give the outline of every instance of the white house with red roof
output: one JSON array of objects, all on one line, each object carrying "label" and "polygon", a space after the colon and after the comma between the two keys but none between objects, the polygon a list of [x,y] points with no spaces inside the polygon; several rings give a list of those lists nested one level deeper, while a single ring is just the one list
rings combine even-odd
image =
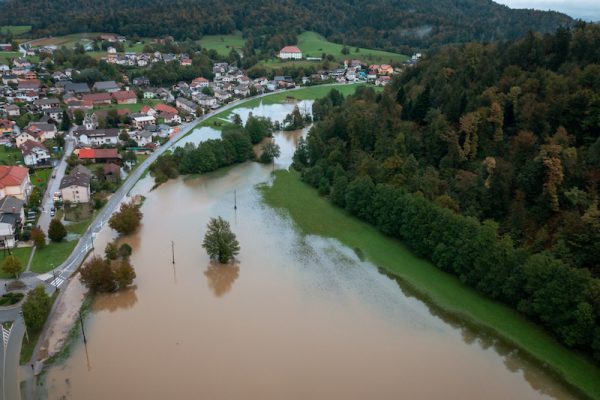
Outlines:
[{"label": "white house with red roof", "polygon": [[191,83],[190,87],[193,89],[201,88],[210,86],[209,85],[209,80],[203,77],[197,77],[199,78],[195,78]]},{"label": "white house with red roof", "polygon": [[302,53],[300,49],[296,46],[286,46],[280,50],[279,54],[279,58],[284,59],[302,59]]},{"label": "white house with red roof", "polygon": [[136,104],[137,102],[137,96],[135,92],[128,90],[123,90],[121,91],[114,92],[113,91],[112,96],[117,103],[118,104]]},{"label": "white house with red roof", "polygon": [[13,166],[4,166],[0,165],[0,198],[3,198],[7,196],[13,196],[26,201],[31,192],[32,186],[29,175],[29,171],[27,167]]}]

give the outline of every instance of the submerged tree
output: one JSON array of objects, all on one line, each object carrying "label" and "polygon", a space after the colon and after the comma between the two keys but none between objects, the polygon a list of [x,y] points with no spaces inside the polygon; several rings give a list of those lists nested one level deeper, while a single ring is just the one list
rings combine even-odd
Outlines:
[{"label": "submerged tree", "polygon": [[207,231],[202,245],[206,250],[212,260],[217,260],[221,263],[227,263],[231,261],[233,257],[239,253],[240,247],[235,235],[230,228],[230,224],[220,217],[216,218],[211,218],[207,226]]},{"label": "submerged tree", "polygon": [[262,153],[259,160],[263,163],[273,163],[273,168],[275,159],[280,156],[280,146],[273,142],[274,141],[269,141],[263,145],[261,149]]}]

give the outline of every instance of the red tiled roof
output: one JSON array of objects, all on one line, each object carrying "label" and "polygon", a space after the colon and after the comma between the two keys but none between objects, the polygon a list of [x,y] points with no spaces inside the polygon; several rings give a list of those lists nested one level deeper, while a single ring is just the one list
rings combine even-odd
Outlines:
[{"label": "red tiled roof", "polygon": [[280,50],[280,52],[287,53],[301,53],[301,50],[296,46],[286,46]]},{"label": "red tiled roof", "polygon": [[28,168],[16,166],[0,166],[0,188],[4,188],[10,186],[20,186],[23,181],[28,177]]},{"label": "red tiled roof", "polygon": [[120,156],[117,149],[98,149],[84,148],[79,150],[79,159],[99,159],[116,158],[120,158]]},{"label": "red tiled roof", "polygon": [[118,101],[123,100],[125,100],[137,98],[136,93],[132,91],[128,91],[122,90],[124,91],[119,91],[112,93],[113,98]]},{"label": "red tiled roof", "polygon": [[163,104],[158,104],[154,107],[156,111],[161,112],[166,112],[176,114],[178,114],[178,110],[173,107]]},{"label": "red tiled roof", "polygon": [[91,93],[93,94],[89,94],[83,95],[82,100],[85,102],[89,102],[106,101],[110,101],[112,96],[108,93]]}]

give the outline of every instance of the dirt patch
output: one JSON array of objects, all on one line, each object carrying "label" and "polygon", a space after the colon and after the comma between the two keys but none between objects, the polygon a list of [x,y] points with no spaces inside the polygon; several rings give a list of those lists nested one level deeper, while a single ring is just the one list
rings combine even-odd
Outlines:
[{"label": "dirt patch", "polygon": [[54,314],[38,354],[38,359],[42,360],[51,357],[61,350],[67,340],[72,327],[77,322],[79,315],[79,311],[84,301],[87,289],[81,284],[78,273],[71,278],[63,289],[63,295],[59,297]]}]

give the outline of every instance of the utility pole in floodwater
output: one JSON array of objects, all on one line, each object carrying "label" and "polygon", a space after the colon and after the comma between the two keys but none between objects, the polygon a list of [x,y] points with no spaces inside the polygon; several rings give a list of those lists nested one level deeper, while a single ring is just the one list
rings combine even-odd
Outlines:
[{"label": "utility pole in floodwater", "polygon": [[172,264],[175,264],[174,251],[174,243],[172,240]]},{"label": "utility pole in floodwater", "polygon": [[84,342],[84,344],[87,344],[87,341],[84,329],[82,317],[81,312],[81,310],[79,310],[79,316],[81,328],[83,336]]},{"label": "utility pole in floodwater", "polygon": [[235,189],[234,192],[234,210],[237,210],[237,194]]}]

